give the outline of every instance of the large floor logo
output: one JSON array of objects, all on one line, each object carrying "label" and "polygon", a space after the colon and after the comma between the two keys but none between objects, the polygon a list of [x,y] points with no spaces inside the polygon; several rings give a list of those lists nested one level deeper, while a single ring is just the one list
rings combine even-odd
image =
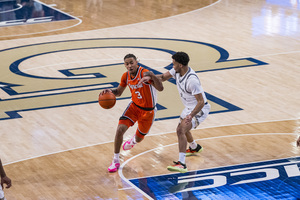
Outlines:
[{"label": "large floor logo", "polygon": [[[153,69],[143,63],[139,63],[143,66],[147,67],[156,74],[161,74],[172,67],[171,56],[175,51],[183,51],[188,52],[191,58],[190,66],[198,73],[209,71],[230,69],[233,68],[266,65],[267,63],[251,58],[247,58],[232,60],[228,60],[229,55],[227,51],[220,47],[211,44],[194,41],[173,39],[155,38],[102,38],[98,39],[93,39],[62,41],[44,43],[22,46],[6,49],[0,51],[1,64],[0,87],[6,94],[6,97],[0,96],[0,120],[19,118],[21,117],[20,113],[25,111],[83,104],[96,103],[99,91],[105,88],[113,88],[118,86],[121,75],[124,71],[123,63],[115,63],[93,66],[88,66],[76,68],[67,68],[56,71],[65,77],[58,77],[52,74],[42,75],[37,75],[24,70],[20,67],[23,63],[40,56],[65,52],[88,51],[92,49],[141,49],[148,50],[170,54],[170,63],[164,67],[163,71]],[[165,89],[159,96],[157,120],[169,119],[177,117],[182,109],[180,99],[178,98],[169,98],[178,93],[173,79],[168,82],[164,83]],[[207,93],[207,97],[212,105],[212,113],[242,110],[237,106],[229,103],[211,94]],[[130,93],[125,93],[123,97],[118,99],[119,100],[130,98]]]},{"label": "large floor logo", "polygon": [[135,179],[130,180],[131,183],[140,190],[150,199],[220,199],[224,200],[241,199],[261,200],[262,199],[300,199],[300,172],[299,168],[300,164],[300,157],[261,162],[211,169],[195,171],[184,174],[174,174],[151,177]]}]

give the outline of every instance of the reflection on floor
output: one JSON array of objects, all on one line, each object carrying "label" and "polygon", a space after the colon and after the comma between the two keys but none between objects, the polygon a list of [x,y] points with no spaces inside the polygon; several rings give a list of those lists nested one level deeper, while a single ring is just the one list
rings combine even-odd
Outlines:
[{"label": "reflection on floor", "polygon": [[241,165],[194,171],[183,174],[173,174],[151,177],[134,179],[130,180],[135,186],[147,194],[150,198],[157,199],[203,199],[207,198],[216,199],[263,199],[271,199],[275,197],[279,199],[288,199],[299,198],[299,190],[300,180],[298,177],[300,172],[297,164],[300,163],[300,157],[294,157],[296,158],[274,160],[270,161],[252,163]]},{"label": "reflection on floor", "polygon": [[20,25],[37,23],[41,23],[55,21],[70,20],[75,18],[70,15],[48,6],[42,3],[37,1],[27,0],[18,1],[12,0],[0,0],[0,27],[7,26],[13,26]]}]

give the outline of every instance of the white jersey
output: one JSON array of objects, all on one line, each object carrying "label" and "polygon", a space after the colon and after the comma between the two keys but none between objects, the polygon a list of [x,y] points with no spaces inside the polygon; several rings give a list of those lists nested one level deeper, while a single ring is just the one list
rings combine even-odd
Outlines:
[{"label": "white jersey", "polygon": [[176,72],[173,67],[169,72],[173,77],[174,79],[175,77],[177,87],[183,104],[186,108],[190,109],[194,109],[197,103],[197,101],[194,95],[199,94],[201,93],[203,97],[205,104],[207,101],[207,99],[201,84],[200,80],[197,75],[193,69],[189,67],[188,70],[185,75],[181,77],[179,73],[176,73]]}]

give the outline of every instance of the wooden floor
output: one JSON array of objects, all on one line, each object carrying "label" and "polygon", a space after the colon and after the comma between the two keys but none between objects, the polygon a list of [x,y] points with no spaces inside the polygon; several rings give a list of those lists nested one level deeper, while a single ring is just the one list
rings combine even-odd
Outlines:
[{"label": "wooden floor", "polygon": [[[118,173],[109,174],[106,168],[110,165],[113,155],[113,141],[118,120],[129,101],[128,88],[122,97],[118,99],[115,107],[109,110],[101,109],[97,102],[98,94],[102,89],[116,87],[125,68],[122,63],[125,54],[130,53],[137,55],[140,63],[149,67],[157,73],[162,73],[166,71],[165,67],[171,64],[171,53],[175,51],[186,51],[191,57],[190,66],[197,71],[212,107],[212,111],[207,120],[196,129],[192,131],[195,138],[205,148],[201,155],[185,159],[190,171],[199,170],[300,156],[300,148],[296,147],[295,142],[300,132],[300,61],[300,1],[257,0],[253,1],[218,0],[146,0],[115,1],[93,0],[43,0],[42,3],[72,16],[70,20],[12,26],[0,26],[0,156],[7,174],[13,180],[13,188],[4,189],[7,200],[30,199],[149,199],[132,185],[129,180],[134,178],[173,174],[165,168],[178,158],[177,136],[175,132],[182,107],[176,87],[172,82],[164,82],[165,90],[157,95],[160,109],[157,114],[157,119],[145,140],[127,152],[121,151],[121,168]],[[136,125],[125,134],[125,140],[133,136]]]}]

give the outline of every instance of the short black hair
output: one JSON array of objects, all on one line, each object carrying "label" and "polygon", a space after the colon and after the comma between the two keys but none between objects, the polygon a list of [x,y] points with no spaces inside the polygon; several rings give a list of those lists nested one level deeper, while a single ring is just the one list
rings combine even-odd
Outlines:
[{"label": "short black hair", "polygon": [[124,60],[128,58],[135,58],[133,59],[137,60],[136,56],[133,54],[127,54],[124,58]]},{"label": "short black hair", "polygon": [[172,59],[173,59],[177,62],[185,66],[188,65],[190,59],[189,58],[188,54],[184,52],[176,52],[173,56],[172,54]]}]

